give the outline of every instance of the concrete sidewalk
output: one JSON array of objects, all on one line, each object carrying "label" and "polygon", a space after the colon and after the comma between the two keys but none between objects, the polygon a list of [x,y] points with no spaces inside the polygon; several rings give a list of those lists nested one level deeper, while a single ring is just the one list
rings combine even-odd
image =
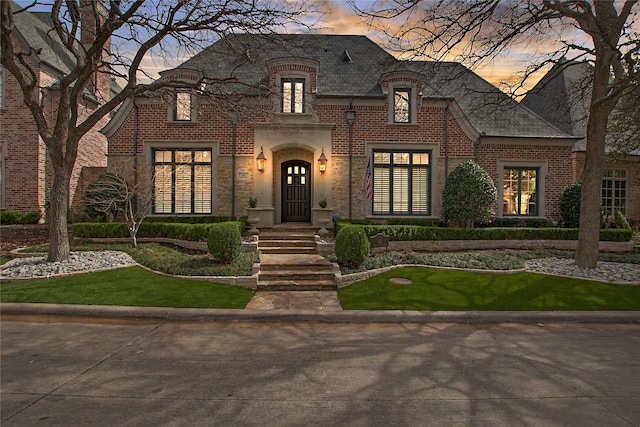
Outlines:
[{"label": "concrete sidewalk", "polygon": [[537,311],[518,312],[508,311],[421,311],[381,310],[377,311],[328,309],[323,310],[296,308],[295,303],[288,309],[208,309],[149,307],[72,305],[54,304],[8,303],[0,303],[0,311],[1,315],[48,315],[105,318],[140,319],[162,319],[172,321],[197,321],[288,322],[343,323],[468,323],[472,324],[495,323],[549,323],[553,322],[572,323],[640,323],[640,311],[559,311],[555,312]]}]

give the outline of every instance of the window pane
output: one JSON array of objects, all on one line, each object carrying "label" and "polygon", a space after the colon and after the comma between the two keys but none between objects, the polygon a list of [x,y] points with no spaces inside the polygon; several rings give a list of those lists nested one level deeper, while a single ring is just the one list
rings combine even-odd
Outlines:
[{"label": "window pane", "polygon": [[427,214],[428,210],[428,190],[427,186],[428,180],[428,169],[424,168],[414,168],[412,172],[412,214]]},{"label": "window pane", "polygon": [[373,197],[373,212],[375,213],[382,214],[389,213],[390,195],[389,179],[390,181],[389,169],[383,168],[374,168]]},{"label": "window pane", "polygon": [[506,215],[514,215],[518,214],[518,197],[519,193],[518,176],[517,170],[511,169],[505,169],[503,179],[503,213]]},{"label": "window pane", "polygon": [[176,151],[175,160],[178,163],[191,163],[192,159],[192,152],[190,151]]},{"label": "window pane", "polygon": [[374,155],[374,163],[379,164],[390,164],[391,158],[391,153],[385,152],[375,152]]},{"label": "window pane", "polygon": [[164,151],[159,150],[155,151],[155,162],[158,163],[162,163],[160,162],[166,163],[171,162],[171,151]]},{"label": "window pane", "polygon": [[399,123],[408,123],[410,120],[410,89],[394,89],[394,122]]},{"label": "window pane", "polygon": [[408,170],[406,169],[394,168],[393,173],[393,212],[397,214],[405,214],[409,213],[409,193]]},{"label": "window pane", "polygon": [[290,79],[288,80],[282,80],[282,112],[287,113],[304,113],[304,80],[294,79]]},{"label": "window pane", "polygon": [[[212,213],[212,200],[211,193],[212,189],[211,150],[177,150],[158,150],[154,152],[154,213],[173,213],[177,214]],[[201,164],[196,164],[195,159]]]},{"label": "window pane", "polygon": [[178,167],[175,172],[175,213],[191,213],[191,167]]},{"label": "window pane", "polygon": [[302,113],[303,111],[303,91],[304,91],[302,82],[296,82],[295,85],[294,101],[295,105],[295,112],[298,113]]},{"label": "window pane", "polygon": [[154,171],[154,213],[171,213],[172,207],[172,196],[171,189],[172,185],[171,180],[171,165],[165,165],[163,166],[155,166]]},{"label": "window pane", "polygon": [[374,152],[373,207],[373,214],[410,215],[429,215],[430,211],[429,190],[430,185],[429,181],[430,177],[428,165],[430,152]]},{"label": "window pane", "polygon": [[537,182],[538,178],[537,169],[526,169],[512,168],[503,170],[503,215],[537,215]]},{"label": "window pane", "polygon": [[175,120],[186,121],[191,120],[191,94],[188,92],[176,92]]},{"label": "window pane", "polygon": [[414,153],[413,156],[413,164],[420,165],[428,165],[429,163],[429,153]]},{"label": "window pane", "polygon": [[410,157],[409,153],[394,153],[393,158],[394,165],[395,164],[409,164],[409,157]]},{"label": "window pane", "polygon": [[283,106],[283,112],[287,113],[291,113],[292,111],[292,106],[291,102],[292,98],[292,83],[290,82],[283,82],[283,90],[282,94]]},{"label": "window pane", "polygon": [[194,158],[195,162],[203,163],[204,162],[208,163],[211,162],[211,151],[207,150],[208,151],[196,151],[195,154]]},{"label": "window pane", "polygon": [[211,213],[211,168],[208,166],[194,166],[194,213]]},{"label": "window pane", "polygon": [[602,182],[602,208],[606,215],[614,215],[615,211],[620,211],[624,216],[626,208],[626,170],[608,170]]}]

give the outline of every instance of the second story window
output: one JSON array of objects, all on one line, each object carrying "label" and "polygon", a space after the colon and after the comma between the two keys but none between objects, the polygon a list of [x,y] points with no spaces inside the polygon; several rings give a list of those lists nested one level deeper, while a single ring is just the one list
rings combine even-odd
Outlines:
[{"label": "second story window", "polygon": [[393,119],[394,123],[410,123],[411,119],[411,89],[407,88],[394,88],[394,94]]},{"label": "second story window", "polygon": [[305,79],[282,79],[282,113],[304,113],[304,91]]},{"label": "second story window", "polygon": [[192,97],[191,93],[189,89],[176,89],[175,94],[175,98],[173,108],[173,121],[192,121]]}]

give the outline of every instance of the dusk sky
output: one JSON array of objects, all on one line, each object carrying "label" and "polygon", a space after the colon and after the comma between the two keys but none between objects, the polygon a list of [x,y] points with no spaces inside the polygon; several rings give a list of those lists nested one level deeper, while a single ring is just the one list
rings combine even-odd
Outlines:
[{"label": "dusk sky", "polygon": [[[503,81],[512,84],[519,81],[518,73],[523,71],[531,63],[531,59],[537,55],[543,55],[556,50],[556,40],[562,35],[552,28],[545,40],[538,40],[534,43],[527,43],[515,46],[507,53],[477,67],[473,70],[487,80],[504,90]],[[373,28],[365,22],[362,17],[357,15],[348,4],[348,0],[311,0],[313,5],[322,13],[322,20],[314,24],[314,32],[325,34],[349,34],[366,35],[381,46],[386,47],[386,39],[383,33]],[[157,76],[157,72],[177,65],[188,58],[184,56],[180,57],[174,56],[169,63],[165,62],[166,58],[147,58],[143,65],[144,69],[153,76]],[[380,0],[355,0],[357,5],[365,9],[379,3]],[[526,87],[532,87],[548,68],[546,68],[528,81]],[[575,39],[584,38],[584,34],[579,30],[570,38]],[[32,0],[16,0],[20,5],[32,4]],[[383,23],[393,30],[393,22]],[[449,60],[460,60],[454,56],[443,58]],[[40,0],[44,4],[50,4],[51,0]],[[401,56],[401,52],[390,52],[397,56]],[[40,6],[37,10],[44,10]]]}]

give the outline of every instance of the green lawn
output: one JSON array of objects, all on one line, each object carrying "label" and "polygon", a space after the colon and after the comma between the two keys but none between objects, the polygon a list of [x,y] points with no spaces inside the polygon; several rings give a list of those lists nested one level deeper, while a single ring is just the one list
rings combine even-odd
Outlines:
[{"label": "green lawn", "polygon": [[105,271],[24,282],[0,284],[0,301],[5,302],[55,303],[70,304],[115,305],[167,307],[218,308],[244,308],[254,294],[252,290],[231,286],[196,280],[190,280],[159,275],[137,267],[131,267]]},{"label": "green lawn", "polygon": [[[627,286],[610,284],[530,273],[499,274],[444,270],[416,267],[394,269],[377,276],[338,290],[341,305],[346,310],[439,310],[462,311],[478,310],[487,311],[529,311],[542,310],[546,311],[565,310],[577,311],[596,310],[640,310],[640,286]],[[412,284],[394,284],[389,280],[395,277],[408,278]]]}]

